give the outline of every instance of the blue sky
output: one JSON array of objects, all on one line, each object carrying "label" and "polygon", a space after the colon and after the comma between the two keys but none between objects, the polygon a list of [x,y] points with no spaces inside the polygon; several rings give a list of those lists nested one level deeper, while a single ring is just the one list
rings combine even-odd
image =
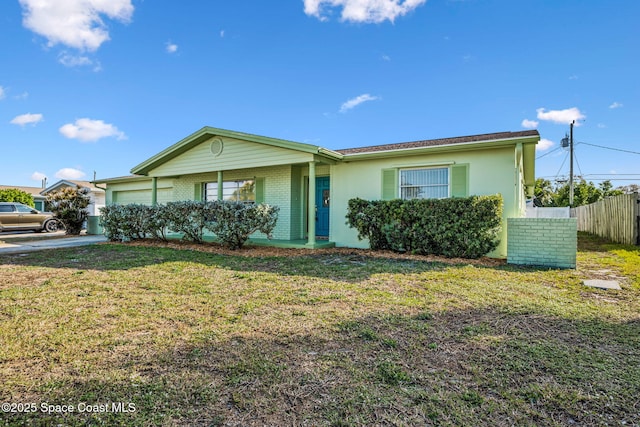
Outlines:
[{"label": "blue sky", "polygon": [[536,175],[552,179],[568,175],[567,152],[558,146],[575,119],[576,173],[596,182],[609,177],[616,186],[640,182],[640,138],[636,129],[640,121],[640,24],[640,2],[636,0],[266,0],[181,2],[161,0],[3,0],[0,6],[0,184],[39,186],[44,175],[51,184],[61,179],[93,179],[127,175],[134,166],[205,125],[324,146],[332,149],[537,128],[543,140],[539,147]]}]

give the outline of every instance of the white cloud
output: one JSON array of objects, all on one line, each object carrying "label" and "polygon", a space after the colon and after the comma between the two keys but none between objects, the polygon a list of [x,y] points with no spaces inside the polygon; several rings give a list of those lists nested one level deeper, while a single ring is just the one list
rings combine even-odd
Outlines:
[{"label": "white cloud", "polygon": [[528,129],[535,129],[538,127],[539,123],[540,122],[533,120],[525,119],[521,122],[521,126]]},{"label": "white cloud", "polygon": [[220,33],[220,37],[223,38],[225,37],[225,30],[221,30]]},{"label": "white cloud", "polygon": [[68,67],[85,66],[89,66],[93,64],[92,60],[86,56],[82,56],[69,54],[66,52],[64,52],[59,55],[58,60],[61,64]]},{"label": "white cloud", "polygon": [[166,51],[169,53],[175,53],[178,49],[178,45],[170,42],[167,42],[166,45]]},{"label": "white cloud", "polygon": [[554,144],[555,143],[551,141],[542,137],[536,146],[536,151],[545,151],[551,148]]},{"label": "white cloud", "polygon": [[366,23],[380,23],[386,20],[393,22],[398,16],[402,16],[409,13],[426,2],[426,0],[304,0],[304,13],[310,16],[314,16],[322,21],[327,21],[326,12],[331,13],[331,9],[338,8],[342,8],[341,16],[341,20],[346,21]]},{"label": "white cloud", "polygon": [[29,97],[29,93],[25,91],[21,94],[14,96],[14,99],[19,100],[25,100]]},{"label": "white cloud", "polygon": [[349,110],[354,108],[359,105],[365,102],[377,100],[380,98],[369,94],[364,94],[359,96],[358,96],[347,101],[341,105],[340,112],[344,113]]},{"label": "white cloud", "polygon": [[29,124],[35,125],[43,120],[43,114],[34,114],[28,113],[17,116],[13,119],[12,119],[10,123],[22,126]]},{"label": "white cloud", "polygon": [[387,62],[391,61],[391,60],[390,56],[386,55],[382,55],[382,60],[387,61]]},{"label": "white cloud", "polygon": [[108,29],[102,17],[105,17],[126,23],[130,21],[134,8],[130,0],[19,0],[23,10],[23,25],[28,29],[46,38],[50,47],[59,44],[82,50],[95,51],[106,41],[110,39]]},{"label": "white cloud", "polygon": [[43,173],[36,171],[31,175],[31,179],[35,181],[41,181],[47,178],[47,176]]},{"label": "white cloud", "polygon": [[77,119],[74,124],[66,124],[59,129],[61,134],[70,139],[77,139],[83,142],[93,142],[105,137],[115,137],[119,140],[126,139],[126,135],[111,124],[108,124],[101,120],[94,120],[86,118]]},{"label": "white cloud", "polygon": [[80,170],[72,168],[65,168],[61,169],[55,173],[55,177],[61,179],[79,179],[83,178],[86,174]]},{"label": "white cloud", "polygon": [[586,117],[578,108],[574,107],[569,109],[561,110],[553,110],[545,111],[545,108],[541,108],[537,109],[537,118],[541,120],[548,121],[559,124],[569,124],[573,122],[571,121],[576,121],[575,125],[578,126],[580,125],[579,121],[585,119]]},{"label": "white cloud", "polygon": [[603,129],[607,127],[606,125],[602,123],[598,123],[597,126],[598,128]]},{"label": "white cloud", "polygon": [[613,102],[609,107],[610,109],[614,109],[623,107],[623,104],[618,102]]},{"label": "white cloud", "polygon": [[0,87],[0,100],[5,98],[6,94],[5,90],[1,85]]}]

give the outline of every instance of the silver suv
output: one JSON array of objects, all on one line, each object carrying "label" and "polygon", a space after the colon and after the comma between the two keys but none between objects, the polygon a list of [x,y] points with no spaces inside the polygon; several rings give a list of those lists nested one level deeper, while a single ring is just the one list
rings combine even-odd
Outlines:
[{"label": "silver suv", "polygon": [[63,228],[57,219],[55,219],[52,213],[46,212],[42,212],[20,203],[10,202],[0,202],[0,232],[4,231],[21,230],[32,230],[36,232],[46,231],[51,233]]}]

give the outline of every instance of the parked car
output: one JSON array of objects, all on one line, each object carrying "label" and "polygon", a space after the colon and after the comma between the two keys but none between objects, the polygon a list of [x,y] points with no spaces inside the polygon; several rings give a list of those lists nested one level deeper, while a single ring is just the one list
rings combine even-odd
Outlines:
[{"label": "parked car", "polygon": [[51,233],[63,228],[61,224],[51,212],[41,212],[29,206],[20,203],[10,202],[0,202],[0,232],[5,231],[32,230],[36,232],[46,231]]}]

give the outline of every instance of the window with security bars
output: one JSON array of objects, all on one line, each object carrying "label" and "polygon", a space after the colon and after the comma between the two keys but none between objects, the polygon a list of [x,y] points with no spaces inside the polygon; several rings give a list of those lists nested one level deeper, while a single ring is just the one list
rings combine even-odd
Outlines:
[{"label": "window with security bars", "polygon": [[418,198],[422,199],[435,198],[439,199],[449,197],[449,168],[425,168],[421,169],[412,169],[400,170],[400,195],[402,199],[414,199]]},{"label": "window with security bars", "polygon": [[[238,201],[246,203],[255,203],[256,195],[255,180],[237,180],[233,181],[224,181],[222,190],[223,200],[228,201]],[[214,201],[218,199],[218,182],[210,182],[204,184],[204,199],[208,201]]]}]

